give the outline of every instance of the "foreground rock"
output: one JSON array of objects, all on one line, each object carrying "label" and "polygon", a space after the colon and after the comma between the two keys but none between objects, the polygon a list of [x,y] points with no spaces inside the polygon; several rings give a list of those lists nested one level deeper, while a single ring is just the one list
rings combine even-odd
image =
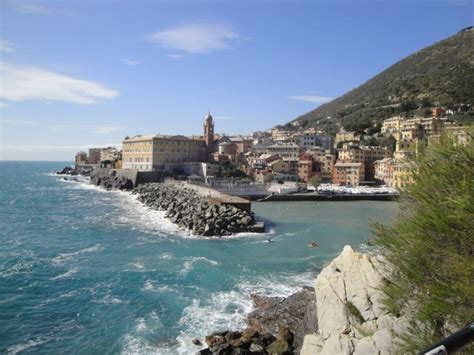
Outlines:
[{"label": "foreground rock", "polygon": [[198,354],[208,355],[239,354],[257,354],[262,355],[266,354],[283,355],[292,355],[294,351],[293,343],[294,337],[293,333],[288,328],[284,328],[275,336],[270,333],[261,333],[252,328],[248,328],[243,331],[228,331],[216,332],[206,337],[205,341],[208,347],[204,349],[200,350]]},{"label": "foreground rock", "polygon": [[286,298],[261,296],[253,294],[250,296],[254,303],[255,309],[248,315],[246,320],[248,328],[243,331],[227,331],[214,333],[204,338],[209,348],[201,350],[201,354],[275,354],[286,355],[298,353],[302,344],[304,335],[317,330],[314,289],[310,287],[305,287],[301,290]]},{"label": "foreground rock", "polygon": [[247,317],[247,324],[252,328],[257,330],[262,333],[278,334],[279,330],[285,328],[290,330],[294,335],[293,347],[298,351],[302,345],[305,334],[316,332],[317,328],[316,302],[314,289],[310,287],[306,287],[290,296],[285,298],[273,297],[266,297],[255,295],[251,295],[255,308]]},{"label": "foreground rock", "polygon": [[234,233],[253,231],[253,226],[255,222],[253,214],[229,205],[218,205],[210,204],[205,197],[200,196],[192,190],[176,186],[170,183],[149,183],[137,187],[131,192],[138,195],[138,200],[142,202],[146,205],[154,209],[166,211],[166,215],[171,221],[179,226],[187,229],[198,235],[207,236],[217,236],[230,235]]},{"label": "foreground rock", "polygon": [[408,322],[406,317],[396,317],[385,310],[382,304],[383,295],[380,289],[386,278],[386,271],[383,261],[375,256],[355,252],[350,246],[346,246],[341,254],[322,270],[315,281],[315,292],[316,296],[318,331],[305,336],[301,355],[326,354],[394,354],[396,341],[407,330]]}]

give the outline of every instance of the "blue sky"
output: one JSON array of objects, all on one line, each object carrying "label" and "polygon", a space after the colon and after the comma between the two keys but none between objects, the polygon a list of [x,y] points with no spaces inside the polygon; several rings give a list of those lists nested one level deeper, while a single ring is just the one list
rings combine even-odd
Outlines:
[{"label": "blue sky", "polygon": [[0,159],[17,160],[71,160],[76,151],[95,145],[119,144],[125,135],[161,133],[166,134],[201,134],[204,116],[209,108],[214,117],[217,132],[248,133],[286,122],[358,86],[387,67],[415,51],[447,37],[472,24],[474,16],[473,2],[465,0],[413,1],[257,1],[131,1],[15,1],[3,0],[1,4],[0,81]]}]

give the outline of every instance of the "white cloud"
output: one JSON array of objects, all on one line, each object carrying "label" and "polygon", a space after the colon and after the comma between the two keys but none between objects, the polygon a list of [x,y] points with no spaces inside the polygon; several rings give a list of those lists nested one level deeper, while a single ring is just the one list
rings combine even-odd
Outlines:
[{"label": "white cloud", "polygon": [[141,64],[141,62],[134,60],[123,58],[116,58],[116,60],[124,64],[131,66],[136,66],[140,64]]},{"label": "white cloud", "polygon": [[8,53],[13,53],[15,51],[11,43],[5,40],[1,39],[0,40],[0,51],[2,51]]},{"label": "white cloud", "polygon": [[90,104],[95,103],[100,99],[114,99],[119,93],[116,91],[106,88],[102,84],[90,81],[78,79],[55,73],[54,72],[36,67],[22,67],[14,66],[4,63],[0,63],[0,74],[3,82],[0,94],[0,98],[12,101],[39,100],[46,101],[60,101],[77,103],[82,104]]},{"label": "white cloud", "polygon": [[21,120],[3,119],[4,118],[0,119],[0,124],[5,124],[17,126],[25,126],[36,125],[39,123],[35,121],[25,120]]},{"label": "white cloud", "polygon": [[175,49],[190,53],[204,53],[212,51],[232,48],[234,42],[242,37],[235,32],[231,26],[226,24],[203,24],[195,23],[193,24],[186,24],[173,28],[152,33],[147,36],[148,41],[155,43],[166,48]]},{"label": "white cloud", "polygon": [[96,126],[93,132],[93,133],[98,134],[108,134],[123,130],[123,127],[104,125],[99,125],[101,126]]},{"label": "white cloud", "polygon": [[26,14],[39,15],[50,15],[55,14],[62,15],[66,15],[70,16],[75,14],[64,8],[56,6],[48,6],[43,4],[39,4],[38,2],[32,3],[34,2],[16,2],[11,4],[14,10],[20,13]]},{"label": "white cloud", "polygon": [[0,103],[0,109],[5,109],[9,107],[7,103],[1,102]]},{"label": "white cloud", "polygon": [[28,150],[26,151],[33,150],[75,150],[77,151],[82,150],[86,150],[90,148],[100,148],[113,147],[120,148],[122,144],[114,143],[110,143],[106,144],[100,144],[78,145],[4,145],[0,147],[4,150],[10,150],[14,151],[21,150]]},{"label": "white cloud", "polygon": [[325,96],[315,95],[297,95],[293,96],[287,97],[287,99],[297,100],[302,101],[319,104],[325,103],[330,101],[334,99],[333,98]]},{"label": "white cloud", "polygon": [[168,54],[167,56],[170,58],[175,59],[179,59],[184,57],[184,55],[180,54]]},{"label": "white cloud", "polygon": [[19,3],[15,4],[15,9],[19,12],[29,14],[49,14],[53,12],[53,9],[43,5],[28,3]]}]

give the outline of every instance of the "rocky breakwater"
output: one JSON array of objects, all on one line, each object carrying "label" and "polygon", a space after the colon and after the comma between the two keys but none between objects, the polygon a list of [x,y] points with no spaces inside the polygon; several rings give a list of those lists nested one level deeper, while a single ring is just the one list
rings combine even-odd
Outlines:
[{"label": "rocky breakwater", "polygon": [[55,172],[56,174],[61,175],[68,175],[75,176],[79,175],[84,176],[90,176],[92,169],[79,166],[74,167],[74,168],[70,166],[67,166],[62,169],[58,171]]},{"label": "rocky breakwater", "polygon": [[317,310],[318,331],[305,336],[301,354],[305,355],[326,354],[391,354],[396,352],[395,348],[398,338],[406,332],[409,322],[406,316],[398,316],[388,313],[382,303],[384,295],[380,289],[387,280],[387,274],[386,263],[379,257],[368,254],[355,252],[350,246],[345,246],[342,253],[321,271],[315,282],[315,291]]},{"label": "rocky breakwater", "polygon": [[[303,342],[304,335],[317,330],[316,315],[316,305],[313,288],[305,287],[289,297],[269,297],[253,294],[249,295],[254,304],[254,309],[246,318],[247,328],[244,330],[235,330],[219,331],[205,337],[207,348],[200,350],[199,354],[258,354],[262,355],[266,354],[287,355],[298,353]],[[196,339],[194,344],[201,345],[200,341]]]},{"label": "rocky breakwater", "polygon": [[223,236],[241,232],[258,232],[255,228],[255,219],[253,213],[249,213],[229,205],[217,205],[209,203],[206,198],[187,188],[170,183],[149,183],[137,187],[131,192],[138,195],[138,200],[150,207],[159,210],[166,211],[166,216],[174,223],[181,227],[191,231],[195,234],[205,236]]}]

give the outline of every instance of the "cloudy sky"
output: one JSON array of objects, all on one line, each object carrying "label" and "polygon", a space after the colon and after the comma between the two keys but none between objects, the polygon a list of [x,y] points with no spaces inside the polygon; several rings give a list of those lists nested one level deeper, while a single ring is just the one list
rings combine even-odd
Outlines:
[{"label": "cloudy sky", "polygon": [[17,160],[71,160],[77,150],[97,145],[119,144],[125,135],[160,133],[189,135],[201,133],[204,115],[210,110],[215,119],[217,132],[242,133],[267,129],[277,124],[286,122],[354,88],[408,54],[449,36],[473,23],[473,2],[469,0],[401,1],[393,0],[333,1],[186,1],[120,0],[19,1],[1,0],[0,8],[0,159]]}]

